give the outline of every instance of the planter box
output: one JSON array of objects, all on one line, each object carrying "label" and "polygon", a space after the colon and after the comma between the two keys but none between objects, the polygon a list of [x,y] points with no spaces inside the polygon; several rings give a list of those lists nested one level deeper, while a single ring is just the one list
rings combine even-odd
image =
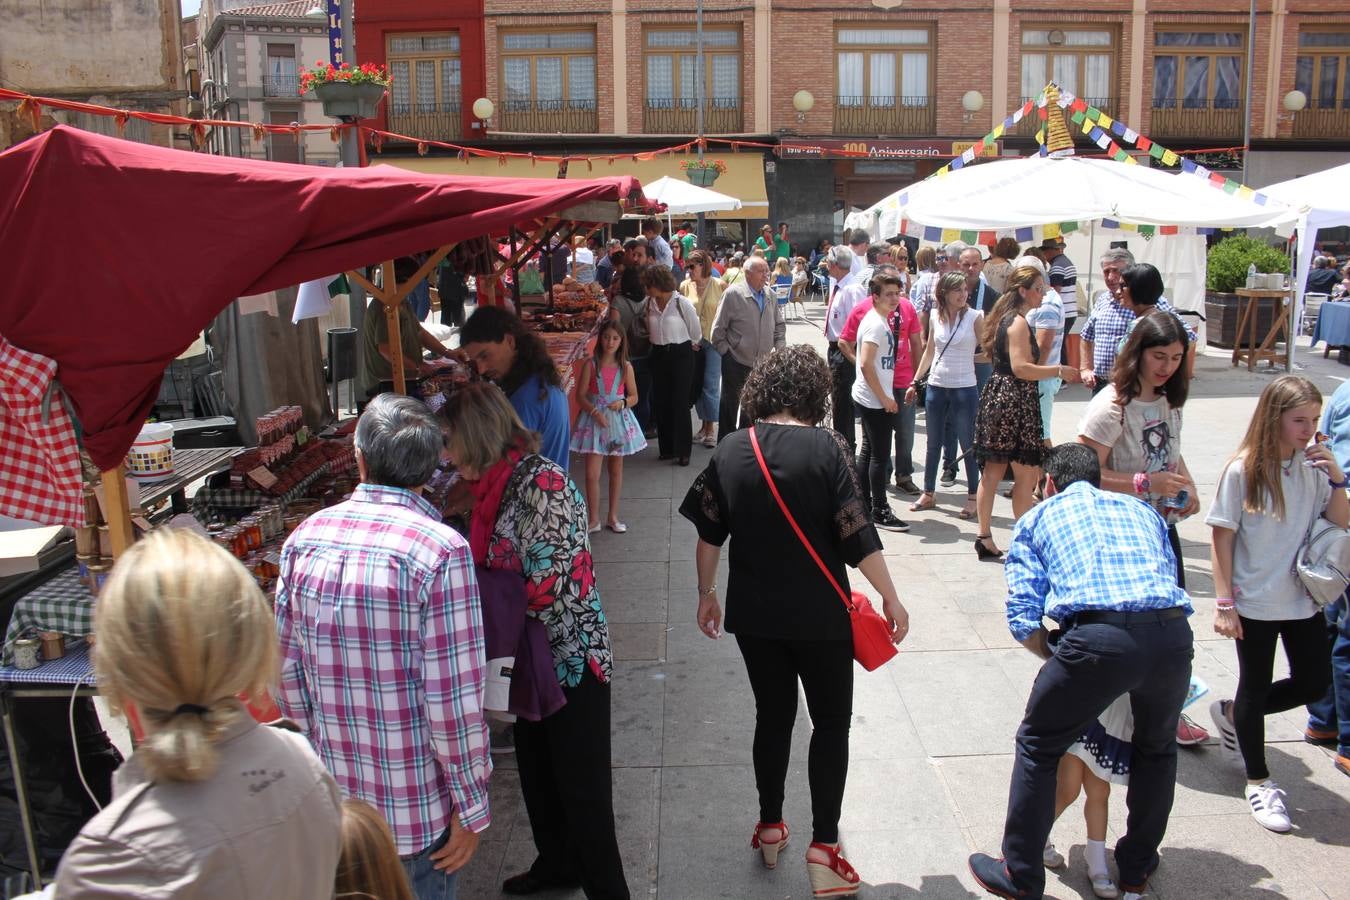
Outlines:
[{"label": "planter box", "polygon": [[353,84],[342,82],[333,82],[315,85],[314,91],[322,103],[324,116],[336,118],[372,118],[376,116],[378,104],[385,94],[386,87],[375,84]]},{"label": "planter box", "polygon": [[692,184],[700,186],[709,187],[716,181],[720,173],[714,168],[690,168],[685,170],[686,177]]},{"label": "planter box", "polygon": [[[1207,345],[1232,350],[1237,340],[1237,330],[1241,309],[1240,298],[1235,294],[1208,291],[1206,295],[1205,305]],[[1283,312],[1283,307],[1277,303],[1262,300],[1257,307],[1256,346],[1261,342],[1269,331],[1275,314]],[[1244,334],[1242,347],[1252,346]]]}]

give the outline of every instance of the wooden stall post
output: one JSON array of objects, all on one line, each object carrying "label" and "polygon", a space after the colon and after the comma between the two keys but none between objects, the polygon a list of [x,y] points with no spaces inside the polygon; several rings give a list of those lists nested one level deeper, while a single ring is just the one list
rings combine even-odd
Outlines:
[{"label": "wooden stall post", "polygon": [[123,554],[134,542],[134,533],[130,517],[129,502],[125,479],[125,464],[114,469],[101,471],[101,479],[104,492],[104,514],[108,524],[114,558],[120,558]]},{"label": "wooden stall post", "polygon": [[391,355],[391,372],[395,390],[399,393],[406,394],[406,374],[404,370],[401,342],[401,325],[398,315],[399,306],[414,286],[430,273],[445,257],[454,248],[455,244],[447,244],[434,251],[412,277],[405,281],[401,287],[397,285],[393,260],[382,263],[383,287],[379,289],[360,273],[353,271],[347,273],[349,277],[384,304]]}]

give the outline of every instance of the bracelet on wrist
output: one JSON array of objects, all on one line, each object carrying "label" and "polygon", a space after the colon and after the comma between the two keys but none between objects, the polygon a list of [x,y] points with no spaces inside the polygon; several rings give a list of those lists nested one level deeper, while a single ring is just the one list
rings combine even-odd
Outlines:
[{"label": "bracelet on wrist", "polygon": [[700,597],[716,593],[717,588],[715,584],[707,588],[699,587],[698,590]]},{"label": "bracelet on wrist", "polygon": [[1133,486],[1135,494],[1143,495],[1149,493],[1151,485],[1149,475],[1143,472],[1133,475]]},{"label": "bracelet on wrist", "polygon": [[1235,602],[1233,598],[1223,597],[1217,597],[1215,601],[1217,609],[1222,610],[1232,609],[1235,608]]},{"label": "bracelet on wrist", "polygon": [[1335,489],[1343,489],[1350,485],[1350,476],[1348,476],[1343,473],[1340,481],[1338,481],[1328,478],[1329,485]]}]

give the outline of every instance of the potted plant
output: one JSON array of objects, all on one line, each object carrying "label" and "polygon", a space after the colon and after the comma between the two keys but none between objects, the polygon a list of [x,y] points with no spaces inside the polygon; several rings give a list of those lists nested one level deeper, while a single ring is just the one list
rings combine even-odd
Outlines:
[{"label": "potted plant", "polygon": [[697,160],[684,161],[680,165],[689,181],[693,184],[706,187],[712,185],[720,174],[724,174],[727,170],[725,163],[720,160],[703,159]]},{"label": "potted plant", "polygon": [[[1239,298],[1233,291],[1245,286],[1249,267],[1255,265],[1256,271],[1262,273],[1286,273],[1291,265],[1287,255],[1263,241],[1240,234],[1228,237],[1212,246],[1207,254],[1206,295],[1206,312],[1208,344],[1230,350],[1237,340],[1237,328],[1240,311]],[[1257,332],[1259,339],[1267,333],[1276,309],[1276,304],[1260,304],[1257,309]]]},{"label": "potted plant", "polygon": [[303,70],[300,76],[301,93],[315,92],[323,104],[324,115],[336,118],[370,118],[375,116],[378,104],[391,82],[388,70],[383,66],[371,63],[364,63],[354,67],[347,63],[337,66],[319,61],[312,68]]}]

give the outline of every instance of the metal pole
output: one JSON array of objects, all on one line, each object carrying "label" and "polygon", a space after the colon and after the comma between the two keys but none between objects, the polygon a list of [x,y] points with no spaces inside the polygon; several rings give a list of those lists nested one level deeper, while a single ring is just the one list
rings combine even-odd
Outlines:
[{"label": "metal pole", "polygon": [[[696,101],[697,159],[702,164],[704,157],[703,142],[705,123],[704,117],[705,91],[705,67],[703,51],[703,0],[696,0]],[[706,213],[700,211],[697,215],[697,243],[700,248],[705,248]]]},{"label": "metal pole", "polygon": [[1256,0],[1250,0],[1245,81],[1243,121],[1243,152],[1241,174],[1241,183],[1247,184],[1248,169],[1247,162],[1250,151],[1251,135],[1252,91],[1256,18]]},{"label": "metal pole", "polygon": [[[354,0],[339,0],[340,10],[340,23],[343,60],[354,65],[357,61],[354,36]],[[342,167],[360,167],[360,133],[357,127],[343,129],[340,145],[340,159]],[[365,292],[357,289],[354,285],[348,296],[349,322],[358,329],[363,321],[366,307]],[[355,124],[357,120],[346,120]],[[337,412],[335,403],[334,414]]]}]

